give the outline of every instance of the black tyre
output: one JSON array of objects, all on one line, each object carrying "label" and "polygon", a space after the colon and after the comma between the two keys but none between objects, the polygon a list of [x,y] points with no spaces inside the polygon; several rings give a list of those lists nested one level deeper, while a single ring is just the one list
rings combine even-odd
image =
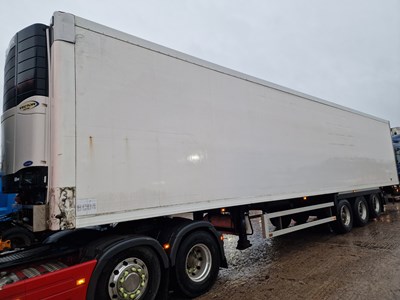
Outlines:
[{"label": "black tyre", "polygon": [[354,224],[357,226],[364,226],[368,223],[369,219],[369,209],[368,204],[364,197],[360,196],[362,197],[357,197],[354,202],[352,207],[353,209]]},{"label": "black tyre", "polygon": [[277,230],[282,229],[289,227],[290,224],[292,219],[291,220],[291,216],[284,216],[280,217],[281,221],[280,222],[279,218],[274,218],[270,219],[271,223],[275,226]]},{"label": "black tyre", "polygon": [[[333,208],[327,207],[329,208],[320,209],[314,212],[311,212],[311,215],[316,215],[317,219],[319,220],[327,218],[332,216],[335,212],[333,212]],[[329,223],[325,223],[318,226],[312,227],[316,230],[318,230],[321,232],[327,232],[331,233],[333,229],[333,222]]]},{"label": "black tyre", "polygon": [[12,249],[21,248],[23,248],[31,246],[34,241],[35,237],[33,233],[26,229],[25,228],[16,226],[17,227],[11,227],[7,229],[4,230],[1,235],[2,236],[2,240],[10,240]]},{"label": "black tyre", "polygon": [[378,194],[371,194],[368,199],[369,213],[370,218],[373,219],[379,217],[382,211],[382,203]]},{"label": "black tyre", "polygon": [[337,219],[333,224],[333,228],[335,232],[340,233],[346,233],[350,232],[353,226],[353,216],[351,207],[350,203],[346,200],[340,200],[337,205],[337,213],[336,215]]},{"label": "black tyre", "polygon": [[309,218],[309,217],[308,213],[300,213],[292,215],[292,219],[297,223],[295,224],[301,224],[306,223]]},{"label": "black tyre", "polygon": [[181,244],[177,253],[176,263],[174,268],[175,274],[175,280],[177,292],[187,297],[192,298],[202,295],[212,287],[218,275],[220,264],[220,256],[219,247],[216,240],[211,234],[204,231],[199,231],[191,233],[185,237]]},{"label": "black tyre", "polygon": [[137,247],[123,251],[112,258],[108,262],[104,267],[98,280],[96,286],[96,294],[95,299],[107,300],[112,299],[155,299],[160,284],[161,276],[160,263],[156,254],[150,247]]}]

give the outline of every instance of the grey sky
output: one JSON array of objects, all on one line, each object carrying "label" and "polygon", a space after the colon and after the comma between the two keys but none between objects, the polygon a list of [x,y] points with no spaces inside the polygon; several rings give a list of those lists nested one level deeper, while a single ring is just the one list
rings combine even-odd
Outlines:
[{"label": "grey sky", "polygon": [[[33,23],[43,23],[48,24],[53,12],[57,10],[73,13],[80,16],[160,44],[239,71],[330,101],[389,120],[392,126],[400,126],[400,0],[262,0],[182,0],[110,1],[44,0],[28,1],[7,1],[0,12],[1,31],[0,38],[0,69],[4,69],[4,53],[12,36],[19,30]],[[3,84],[1,79],[0,91],[3,95]]]}]

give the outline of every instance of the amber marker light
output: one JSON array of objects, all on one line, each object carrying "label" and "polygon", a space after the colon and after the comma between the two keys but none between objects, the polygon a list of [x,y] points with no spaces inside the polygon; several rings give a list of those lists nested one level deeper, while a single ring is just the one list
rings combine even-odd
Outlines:
[{"label": "amber marker light", "polygon": [[222,241],[224,241],[224,236],[222,234],[220,237],[221,242]]},{"label": "amber marker light", "polygon": [[303,200],[307,200],[307,197],[305,196],[304,195]]},{"label": "amber marker light", "polygon": [[165,243],[163,246],[164,250],[168,250],[170,248],[170,244],[169,243]]},{"label": "amber marker light", "polygon": [[85,278],[80,278],[82,279],[78,279],[76,282],[76,285],[79,286],[85,284],[86,281]]},{"label": "amber marker light", "polygon": [[221,213],[223,213],[227,210],[225,208],[221,208]]}]

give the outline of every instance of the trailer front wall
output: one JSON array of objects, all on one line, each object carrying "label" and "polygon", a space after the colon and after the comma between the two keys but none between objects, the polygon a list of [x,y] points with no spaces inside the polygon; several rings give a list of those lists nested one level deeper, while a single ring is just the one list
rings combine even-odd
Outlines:
[{"label": "trailer front wall", "polygon": [[159,52],[147,49],[148,44],[157,50],[157,45],[151,44],[123,34],[113,36],[102,34],[104,27],[80,20],[82,25],[76,27],[75,57],[76,107],[76,169],[77,227],[212,208],[384,186],[397,180],[388,123],[378,119],[313,100],[288,92],[240,78],[234,73],[214,71],[211,64],[200,65],[197,60],[187,62],[187,56],[164,54],[161,46]]}]

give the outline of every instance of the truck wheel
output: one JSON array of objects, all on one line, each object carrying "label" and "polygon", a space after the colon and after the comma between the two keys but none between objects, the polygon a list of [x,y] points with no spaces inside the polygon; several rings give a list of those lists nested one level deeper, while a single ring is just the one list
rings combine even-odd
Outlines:
[{"label": "truck wheel", "polygon": [[334,221],[333,228],[337,233],[346,233],[350,232],[353,226],[353,218],[352,211],[350,203],[346,200],[340,200],[337,205],[337,219],[335,223]]},{"label": "truck wheel", "polygon": [[296,225],[301,224],[302,224],[306,223],[309,218],[309,215],[306,213],[300,213],[292,215],[292,219],[296,222]]},{"label": "truck wheel", "polygon": [[281,217],[282,227],[279,221],[279,217],[270,219],[271,223],[276,227],[276,230],[283,229],[289,227],[289,226],[291,222],[291,216],[283,216]]},{"label": "truck wheel", "polygon": [[103,269],[96,286],[96,295],[95,299],[136,299],[155,299],[160,284],[161,274],[160,264],[156,254],[153,250],[147,247],[137,247],[121,252],[110,259]]},{"label": "truck wheel", "polygon": [[202,231],[198,231],[189,234],[182,242],[177,253],[175,268],[175,276],[177,288],[182,295],[191,298],[197,297],[206,292],[211,288],[217,278],[220,265],[220,256],[217,242],[209,233]]},{"label": "truck wheel", "polygon": [[369,197],[368,201],[369,211],[369,215],[371,219],[378,218],[382,211],[382,207],[379,195],[377,194],[371,194]]},{"label": "truck wheel", "polygon": [[361,196],[356,198],[353,204],[353,210],[354,222],[356,226],[364,226],[368,223],[369,217],[369,211],[368,204],[364,197]]},{"label": "truck wheel", "polygon": [[2,232],[2,240],[10,240],[11,242],[11,248],[14,249],[19,248],[23,248],[31,246],[34,241],[35,237],[32,232],[24,228],[20,227],[16,226],[18,227],[11,227],[7,229]]}]

